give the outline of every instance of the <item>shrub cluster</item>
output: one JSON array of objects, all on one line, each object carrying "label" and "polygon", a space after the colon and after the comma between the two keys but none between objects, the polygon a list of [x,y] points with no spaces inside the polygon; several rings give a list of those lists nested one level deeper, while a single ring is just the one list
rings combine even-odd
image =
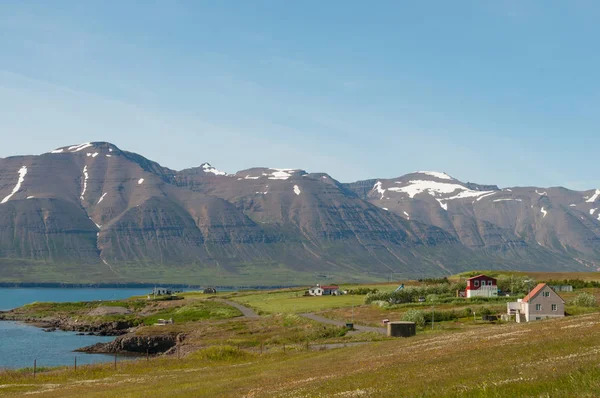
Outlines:
[{"label": "shrub cluster", "polygon": [[419,297],[426,297],[432,295],[452,295],[457,289],[456,285],[452,284],[436,284],[438,285],[433,285],[413,287],[407,287],[401,290],[394,292],[380,292],[368,294],[365,298],[365,304],[369,304],[375,301],[384,301],[393,304],[409,303],[410,302],[418,301]]},{"label": "shrub cluster", "polygon": [[590,293],[585,292],[581,292],[583,293],[579,293],[572,301],[571,304],[578,306],[585,307],[593,307],[597,306],[597,301],[594,295]]},{"label": "shrub cluster", "polygon": [[450,281],[446,278],[448,277],[444,277],[442,278],[430,278],[420,279],[417,281],[427,284],[450,284]]},{"label": "shrub cluster", "polygon": [[560,281],[558,280],[549,280],[545,282],[552,286],[553,285],[571,285],[574,289],[591,288],[600,288],[600,282],[596,281],[588,281],[577,279],[565,279]]},{"label": "shrub cluster", "polygon": [[374,288],[359,287],[361,288],[351,289],[348,290],[348,294],[353,295],[364,295],[378,293],[379,291],[378,289]]}]

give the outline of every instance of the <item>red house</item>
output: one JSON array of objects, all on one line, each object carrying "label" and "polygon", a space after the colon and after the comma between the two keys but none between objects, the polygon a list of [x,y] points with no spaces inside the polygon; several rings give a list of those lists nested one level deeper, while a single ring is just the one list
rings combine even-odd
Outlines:
[{"label": "red house", "polygon": [[498,297],[497,279],[481,274],[467,279],[466,296],[467,298],[474,297]]}]

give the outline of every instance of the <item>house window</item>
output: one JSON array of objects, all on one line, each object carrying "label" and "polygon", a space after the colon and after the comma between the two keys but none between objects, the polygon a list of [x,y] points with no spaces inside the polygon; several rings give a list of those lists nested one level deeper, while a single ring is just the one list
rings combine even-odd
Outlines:
[{"label": "house window", "polygon": [[540,304],[536,304],[536,311],[541,311],[542,307],[542,305]]},{"label": "house window", "polygon": [[474,281],[474,286],[477,287],[479,287],[479,281],[477,280]]},{"label": "house window", "polygon": [[543,291],[543,295],[544,297],[548,297],[550,296],[550,292],[548,291],[544,292]]},{"label": "house window", "polygon": [[552,306],[552,311],[557,311],[557,304],[552,304],[551,308]]}]

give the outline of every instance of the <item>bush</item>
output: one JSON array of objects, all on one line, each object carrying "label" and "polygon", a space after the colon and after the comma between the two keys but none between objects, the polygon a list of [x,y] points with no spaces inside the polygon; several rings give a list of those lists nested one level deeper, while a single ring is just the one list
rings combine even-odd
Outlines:
[{"label": "bush", "polygon": [[571,304],[578,306],[587,307],[593,307],[597,306],[597,301],[595,297],[595,296],[590,293],[585,292],[581,292],[583,293],[579,293],[572,301]]},{"label": "bush", "polygon": [[361,295],[374,294],[379,292],[379,290],[375,288],[368,288],[360,287],[362,288],[350,289],[348,290],[348,294],[351,295]]},{"label": "bush", "polygon": [[488,316],[492,314],[492,311],[487,307],[483,307],[479,309],[478,313],[483,317]]},{"label": "bush", "polygon": [[387,292],[369,293],[365,298],[365,304],[369,304],[375,301],[385,301],[391,304],[397,304],[408,303],[417,301],[419,297],[425,297],[429,295],[451,295],[457,290],[456,285],[444,284],[439,284],[437,285],[433,285],[413,287],[407,287],[396,292]]},{"label": "bush", "polygon": [[440,299],[439,295],[433,294],[431,294],[426,296],[426,301],[432,303],[436,303],[440,301]]},{"label": "bush", "polygon": [[414,322],[418,327],[422,328],[424,327],[426,322],[424,312],[419,310],[412,309],[404,313],[401,319],[403,321]]}]

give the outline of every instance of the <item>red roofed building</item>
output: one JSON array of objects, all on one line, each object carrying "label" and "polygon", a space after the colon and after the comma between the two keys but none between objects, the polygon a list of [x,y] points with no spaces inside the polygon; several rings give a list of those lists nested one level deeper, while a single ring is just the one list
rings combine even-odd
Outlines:
[{"label": "red roofed building", "polygon": [[467,279],[466,296],[467,298],[474,297],[497,297],[498,293],[497,280],[494,278],[481,274]]},{"label": "red roofed building", "polygon": [[565,301],[548,285],[544,283],[540,283],[533,289],[529,293],[526,297],[515,302],[507,303],[507,310],[509,315],[514,315],[517,322],[540,320],[550,318],[564,317],[564,307]]}]

